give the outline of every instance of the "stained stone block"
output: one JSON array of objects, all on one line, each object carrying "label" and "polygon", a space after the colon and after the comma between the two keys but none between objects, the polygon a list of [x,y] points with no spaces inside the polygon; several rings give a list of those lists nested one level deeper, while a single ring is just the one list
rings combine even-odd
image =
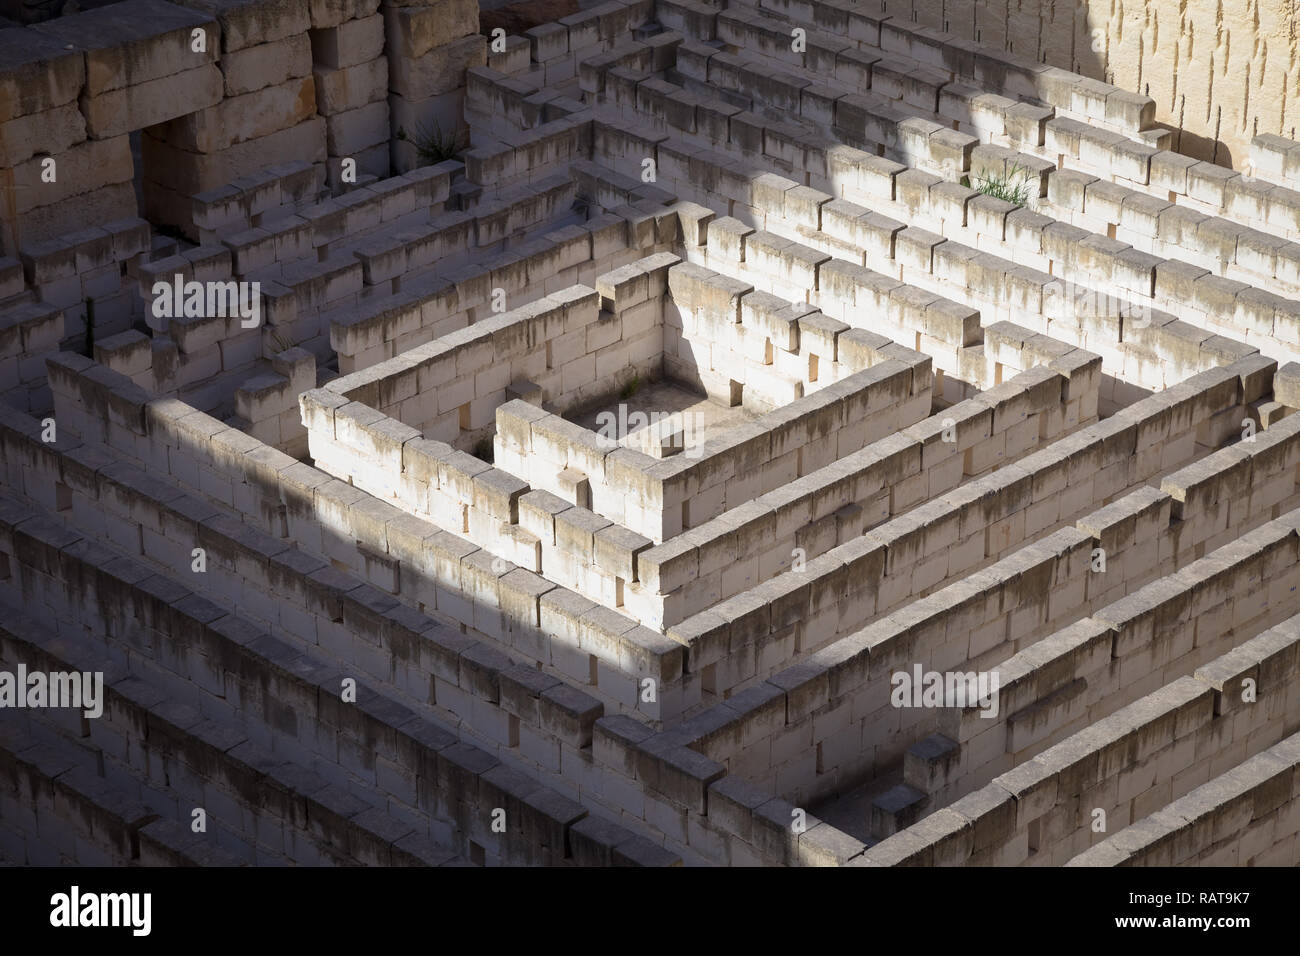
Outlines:
[{"label": "stained stone block", "polygon": [[178,0],[181,6],[213,16],[221,26],[222,52],[235,51],[305,33],[311,25],[309,4],[289,0]]},{"label": "stained stone block", "polygon": [[411,100],[419,100],[446,93],[464,86],[466,70],[486,65],[487,38],[474,34],[436,47],[419,59],[393,58],[389,65],[391,90]]},{"label": "stained stone block", "polygon": [[51,110],[76,100],[86,82],[85,58],[81,50],[69,50],[67,43],[45,33],[29,30],[0,30],[0,87],[1,121]]}]

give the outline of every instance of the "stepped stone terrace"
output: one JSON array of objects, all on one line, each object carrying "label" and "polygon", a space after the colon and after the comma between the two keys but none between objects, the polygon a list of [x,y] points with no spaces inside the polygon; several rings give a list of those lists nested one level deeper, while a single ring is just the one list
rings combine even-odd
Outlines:
[{"label": "stepped stone terrace", "polygon": [[513,35],[482,28],[476,0],[123,0],[61,15],[36,4],[0,8],[0,472],[0,674],[80,674],[81,701],[0,707],[0,860],[23,865],[1019,866],[1297,865],[1300,849],[1300,147],[1280,125],[1226,154],[1168,120],[1169,104],[1053,53],[1025,54],[986,26],[977,41],[928,7],[829,0],[610,0]]}]

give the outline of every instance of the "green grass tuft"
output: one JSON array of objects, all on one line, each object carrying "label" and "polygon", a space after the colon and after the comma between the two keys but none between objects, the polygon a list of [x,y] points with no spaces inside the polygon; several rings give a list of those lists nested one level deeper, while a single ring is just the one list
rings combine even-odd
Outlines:
[{"label": "green grass tuft", "polygon": [[435,165],[444,161],[455,158],[464,147],[464,136],[461,130],[444,131],[437,121],[433,120],[430,125],[419,124],[410,134],[400,126],[395,137],[400,140],[410,142],[415,148],[422,166]]},{"label": "green grass tuft", "polygon": [[1015,163],[1003,176],[973,177],[973,187],[979,192],[1024,207],[1031,197],[1031,176],[1030,171]]}]

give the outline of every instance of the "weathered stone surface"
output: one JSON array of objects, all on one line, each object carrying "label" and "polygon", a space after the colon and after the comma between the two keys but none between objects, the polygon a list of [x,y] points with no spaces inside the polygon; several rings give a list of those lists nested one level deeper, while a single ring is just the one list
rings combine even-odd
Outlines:
[{"label": "weathered stone surface", "polygon": [[164,123],[177,117],[190,115],[222,102],[224,83],[220,70],[214,65],[208,64],[183,73],[122,87],[82,101],[88,135],[94,139],[105,139]]},{"label": "weathered stone surface", "polygon": [[34,157],[16,166],[13,171],[17,211],[21,214],[35,208],[94,191],[104,186],[131,181],[133,174],[133,165],[128,135],[120,135],[110,139],[89,140],[72,147],[56,157],[56,177],[53,182],[45,181],[42,175],[45,168],[40,157]]},{"label": "weathered stone surface", "polygon": [[76,103],[69,103],[62,106],[16,118],[0,124],[0,165],[7,167],[15,166],[37,154],[57,154],[86,139],[86,122]]},{"label": "weathered stone surface", "polygon": [[[37,25],[32,28],[85,52],[86,75],[83,96],[94,98],[104,93],[195,70],[216,60],[219,55],[217,22],[212,17],[164,0],[123,0],[108,6],[85,11]],[[194,30],[203,30],[201,42],[194,37]]]},{"label": "weathered stone surface", "polygon": [[81,51],[69,50],[66,44],[49,35],[24,29],[0,29],[0,120],[6,121],[22,116],[47,111],[74,101],[84,86],[86,76],[85,59]]},{"label": "weathered stone surface", "polygon": [[388,60],[384,57],[379,57],[366,63],[342,69],[317,69],[314,74],[317,107],[323,115],[330,115],[358,108],[388,97]]},{"label": "weathered stone surface", "polygon": [[297,34],[272,42],[259,44],[224,54],[220,62],[227,96],[236,96],[280,84],[297,77],[304,77],[312,72],[312,58],[310,40],[308,34]]},{"label": "weathered stone surface", "polygon": [[432,3],[409,6],[386,5],[384,12],[390,48],[394,57],[419,58],[436,48],[479,31],[478,4],[473,0],[437,0]]},{"label": "weathered stone surface", "polygon": [[311,25],[309,5],[301,0],[176,0],[179,5],[214,16],[221,25],[223,53],[279,40],[306,32]]},{"label": "weathered stone surface", "polygon": [[208,109],[193,111],[166,125],[161,132],[169,145],[194,152],[212,153],[295,126],[312,117],[316,111],[315,80],[311,75],[239,96],[226,96]]},{"label": "weathered stone surface", "polygon": [[390,88],[408,99],[422,99],[451,91],[465,84],[465,70],[486,65],[486,38],[475,34],[432,49],[429,53],[419,59],[396,58],[390,62]]},{"label": "weathered stone surface", "polygon": [[171,146],[147,134],[141,139],[146,166],[159,184],[187,197],[222,186],[241,176],[259,171],[269,164],[289,162],[321,163],[326,158],[325,143],[325,119],[316,115],[293,127],[235,145],[213,154],[198,154]]}]

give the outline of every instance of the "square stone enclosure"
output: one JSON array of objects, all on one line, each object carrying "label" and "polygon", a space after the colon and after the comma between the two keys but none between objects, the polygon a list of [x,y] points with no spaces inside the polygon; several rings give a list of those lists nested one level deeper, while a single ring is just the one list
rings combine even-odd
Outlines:
[{"label": "square stone enclosure", "polygon": [[[517,496],[531,489],[543,489],[659,543],[929,415],[932,377],[928,358],[880,336],[838,322],[807,306],[790,303],[662,252],[598,277],[596,290],[578,285],[439,338],[307,395],[303,402],[313,455],[321,466],[411,510],[472,533],[478,512],[486,522],[477,541],[498,539],[490,521],[517,522]],[[670,458],[654,457],[561,417],[563,413],[608,400],[633,379],[660,380],[666,378],[705,394],[725,407],[741,406],[756,416]],[[482,441],[493,435],[494,467],[486,463]],[[478,490],[493,471],[498,496]],[[436,473],[433,495],[417,476]],[[318,402],[331,414],[312,423]]]}]

